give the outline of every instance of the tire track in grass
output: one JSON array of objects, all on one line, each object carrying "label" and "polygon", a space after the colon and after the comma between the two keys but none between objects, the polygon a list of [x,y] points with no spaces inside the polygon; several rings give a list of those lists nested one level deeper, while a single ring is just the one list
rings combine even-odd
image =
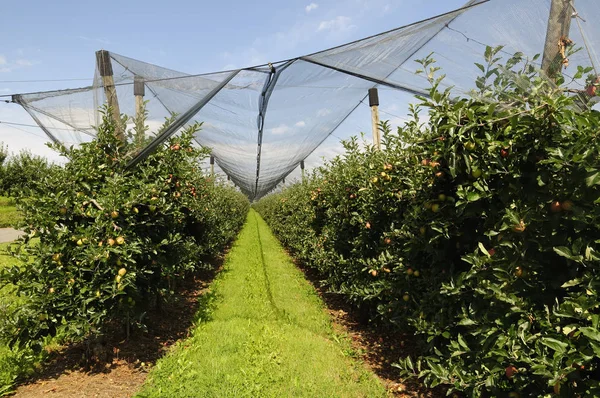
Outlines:
[{"label": "tire track in grass", "polygon": [[384,397],[386,391],[376,377],[345,353],[349,352],[350,343],[334,334],[329,317],[316,293],[277,242],[260,216],[251,210],[244,228],[226,259],[224,270],[214,282],[207,305],[199,311],[199,320],[190,338],[180,343],[171,353],[161,360],[150,374],[148,380],[138,397]]}]

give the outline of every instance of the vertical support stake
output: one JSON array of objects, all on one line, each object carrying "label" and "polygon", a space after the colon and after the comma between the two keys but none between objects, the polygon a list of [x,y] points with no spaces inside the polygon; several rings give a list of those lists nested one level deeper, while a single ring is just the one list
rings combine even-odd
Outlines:
[{"label": "vertical support stake", "polygon": [[215,160],[214,156],[211,155],[210,160],[210,171],[211,177],[214,177],[214,164]]},{"label": "vertical support stake", "polygon": [[563,64],[563,57],[561,53],[562,43],[563,39],[568,39],[573,11],[571,4],[571,0],[552,0],[548,23],[542,63],[542,69],[550,79],[554,79],[559,75]]},{"label": "vertical support stake", "polygon": [[379,104],[378,92],[377,88],[372,88],[368,90],[369,98],[369,105],[371,108],[371,112],[373,139],[373,144],[377,151],[381,149],[381,140],[379,126],[380,121],[378,108]]},{"label": "vertical support stake", "polygon": [[96,51],[96,61],[99,73],[102,78],[102,81],[107,102],[112,111],[112,116],[116,124],[116,136],[120,141],[125,142],[126,140],[124,133],[124,129],[121,122],[120,111],[117,94],[114,81],[112,65],[109,52],[105,50]]}]

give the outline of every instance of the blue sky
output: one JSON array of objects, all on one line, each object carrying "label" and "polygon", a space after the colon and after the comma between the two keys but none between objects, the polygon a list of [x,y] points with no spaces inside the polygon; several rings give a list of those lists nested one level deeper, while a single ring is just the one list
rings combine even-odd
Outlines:
[{"label": "blue sky", "polygon": [[[461,7],[465,0],[329,0],[247,1],[201,1],[179,0],[166,1],[108,0],[97,2],[67,0],[57,1],[30,0],[26,2],[3,2],[0,20],[0,95],[77,87],[89,85],[92,81],[96,49],[106,49],[133,58],[190,73],[200,73],[247,66],[284,59],[317,51],[387,30]],[[33,135],[42,133],[34,128],[21,128],[32,134],[20,132],[0,125],[0,138],[14,150],[27,147],[36,152],[43,151],[42,140]],[[0,103],[0,121],[33,122],[17,105]],[[85,79],[80,81],[19,83],[14,80]]]}]

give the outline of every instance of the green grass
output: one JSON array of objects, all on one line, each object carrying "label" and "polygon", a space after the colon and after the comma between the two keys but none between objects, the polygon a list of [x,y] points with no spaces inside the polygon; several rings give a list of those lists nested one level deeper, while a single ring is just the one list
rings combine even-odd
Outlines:
[{"label": "green grass", "polygon": [[0,196],[0,228],[8,227],[12,227],[20,220],[21,216],[16,207],[14,199],[9,197],[4,197]]},{"label": "green grass", "polygon": [[319,297],[277,242],[262,219],[252,210],[238,239],[226,260],[224,270],[211,286],[211,291],[203,296],[197,322],[192,337],[180,343],[172,352],[157,363],[138,397],[188,397],[192,396],[213,397],[382,397],[387,394],[381,383],[354,358],[348,341],[334,333],[331,322]]}]

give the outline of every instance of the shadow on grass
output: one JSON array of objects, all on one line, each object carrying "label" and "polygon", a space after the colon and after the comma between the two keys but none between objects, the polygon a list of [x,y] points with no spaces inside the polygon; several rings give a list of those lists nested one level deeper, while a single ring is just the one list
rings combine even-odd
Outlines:
[{"label": "shadow on grass", "polygon": [[396,330],[367,322],[364,312],[349,304],[342,295],[330,292],[323,285],[323,277],[315,269],[304,266],[294,259],[294,263],[304,274],[306,278],[314,287],[323,301],[338,331],[348,335],[352,340],[352,345],[362,359],[375,374],[383,381],[390,392],[402,396],[415,396],[427,398],[436,398],[446,396],[446,389],[439,387],[432,389],[426,388],[417,379],[401,380],[399,375],[400,370],[392,365],[402,357],[418,355],[418,343],[413,335]]}]

